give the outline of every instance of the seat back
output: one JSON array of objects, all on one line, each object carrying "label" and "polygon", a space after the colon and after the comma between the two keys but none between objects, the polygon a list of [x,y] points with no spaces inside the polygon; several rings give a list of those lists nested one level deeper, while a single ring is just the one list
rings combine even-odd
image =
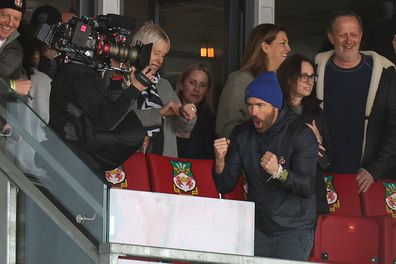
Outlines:
[{"label": "seat back", "polygon": [[219,198],[219,194],[217,191],[212,178],[212,172],[213,160],[175,158],[163,156],[155,154],[146,154],[147,158],[151,188],[152,191],[157,192],[175,194],[181,194],[215,198]]},{"label": "seat back", "polygon": [[327,199],[329,206],[331,214],[341,215],[356,216],[361,216],[362,212],[361,207],[356,178],[355,174],[329,174],[325,173],[324,176],[326,184],[327,192]]},{"label": "seat back", "polygon": [[[150,191],[149,173],[145,154],[141,152],[136,152],[127,160],[121,165],[125,173],[126,179],[125,183],[121,183],[120,187],[124,189],[144,191]],[[119,186],[114,186],[117,187]]]},{"label": "seat back", "polygon": [[313,249],[311,255],[311,260],[333,263],[337,262],[360,263],[373,263],[371,259],[378,260],[378,254],[379,232],[378,226],[375,221],[363,217],[357,183],[355,174],[329,174],[327,173],[323,175],[325,180],[327,191],[327,199],[331,213],[327,215],[321,215],[318,217]]},{"label": "seat back", "polygon": [[238,200],[242,201],[246,200],[246,194],[244,188],[244,178],[242,175],[239,179],[237,184],[232,192],[223,195],[222,198],[227,199],[234,200]]},{"label": "seat back", "polygon": [[376,180],[365,193],[361,193],[361,198],[363,213],[366,216],[376,220],[380,228],[380,245],[383,249],[380,253],[380,257],[385,260],[385,263],[396,263],[396,180],[382,179],[384,180]]},{"label": "seat back", "polygon": [[376,180],[365,193],[362,193],[361,198],[364,216],[382,216],[387,215],[391,217],[395,223],[396,221],[396,180]]},{"label": "seat back", "polygon": [[313,255],[311,259],[320,260],[331,263],[377,263],[379,246],[378,245],[379,231],[377,223],[369,218],[361,217],[334,215],[322,215],[318,218],[317,227],[315,234],[315,245]]}]

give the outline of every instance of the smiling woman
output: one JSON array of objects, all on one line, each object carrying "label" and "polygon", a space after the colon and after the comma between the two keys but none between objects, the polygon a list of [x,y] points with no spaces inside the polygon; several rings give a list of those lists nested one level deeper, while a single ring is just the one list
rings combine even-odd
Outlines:
[{"label": "smiling woman", "polygon": [[234,72],[229,75],[227,81],[220,97],[218,108],[216,124],[216,132],[219,137],[229,137],[235,126],[249,119],[249,115],[247,111],[244,99],[245,89],[252,80],[259,75],[264,72],[277,70],[280,64],[284,61],[291,50],[289,46],[288,39],[285,29],[273,24],[260,24],[253,29],[249,36],[243,61],[242,66],[239,70]]},{"label": "smiling woman", "polygon": [[316,179],[315,181],[317,214],[324,214],[329,212],[326,196],[326,187],[322,175],[323,171],[327,169],[330,161],[328,156],[329,148],[329,134],[322,110],[319,106],[321,102],[316,96],[313,90],[315,82],[317,78],[313,62],[305,56],[295,54],[286,59],[281,65],[277,72],[278,79],[284,95],[284,102],[298,114],[304,123],[311,128],[316,137],[319,146],[318,163],[316,170]]},{"label": "smiling woman", "polygon": [[[151,22],[147,22],[133,35],[132,44],[135,45],[139,42],[143,44],[153,43],[149,63],[144,69],[135,69],[149,76],[151,82],[146,90],[141,92],[136,102],[131,107],[134,111],[141,121],[146,131],[146,136],[145,143],[142,147],[142,151],[167,156],[174,157],[178,156],[176,139],[176,135],[188,137],[196,122],[196,114],[193,110],[194,104],[181,102],[167,79],[161,77],[159,71],[170,48],[170,40],[164,29],[157,24]],[[117,90],[123,89],[123,80],[114,80],[111,84],[112,89]]]}]

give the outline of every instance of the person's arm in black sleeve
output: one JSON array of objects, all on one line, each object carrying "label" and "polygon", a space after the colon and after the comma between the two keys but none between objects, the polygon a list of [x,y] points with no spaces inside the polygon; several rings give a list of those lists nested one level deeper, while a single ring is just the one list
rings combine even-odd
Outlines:
[{"label": "person's arm in black sleeve", "polygon": [[315,188],[315,173],[317,164],[318,150],[318,144],[315,135],[308,127],[304,127],[295,137],[293,143],[293,152],[290,159],[290,167],[284,166],[284,168],[288,173],[287,180],[283,182],[283,186],[291,191],[295,195],[305,198],[309,197],[314,194]]},{"label": "person's arm in black sleeve", "polygon": [[64,73],[57,74],[54,79],[52,85],[54,91],[51,95],[57,104],[63,104],[62,109],[66,109],[69,108],[68,103],[74,104],[77,108],[81,107],[85,114],[90,118],[97,128],[110,129],[114,127],[128,112],[129,106],[132,100],[136,99],[139,94],[138,90],[132,87],[125,90],[121,96],[115,101],[113,101],[105,96],[105,89],[104,82],[99,74],[95,70],[87,68],[86,66],[69,65],[63,69],[59,69]]},{"label": "person's arm in black sleeve", "polygon": [[[386,75],[386,78],[381,78],[381,82],[383,85],[387,85],[387,89],[381,89],[388,92],[385,94],[377,94],[378,97],[384,99],[385,106],[383,116],[378,116],[385,125],[383,130],[379,131],[374,131],[370,130],[370,125],[369,123],[368,133],[379,133],[379,143],[375,150],[375,155],[371,155],[372,159],[368,160],[364,155],[364,160],[362,168],[369,172],[374,180],[383,177],[387,170],[395,166],[396,148],[396,74],[395,68],[391,67],[384,71]],[[372,113],[373,116],[380,114],[378,113]],[[373,144],[368,142],[365,144]],[[374,120],[368,122],[375,122]]]},{"label": "person's arm in black sleeve", "polygon": [[[221,138],[215,141],[215,163],[212,172],[213,179],[215,183],[217,189],[220,193],[225,194],[233,191],[237,183],[242,171],[242,164],[240,156],[240,153],[235,131],[237,129],[234,129],[230,140],[225,138]],[[218,151],[221,151],[221,146],[219,149],[218,144],[223,145],[223,146],[228,145],[224,154],[224,156]]]},{"label": "person's arm in black sleeve", "polygon": [[318,164],[322,170],[322,171],[326,171],[326,169],[330,166],[331,162],[331,155],[332,149],[329,130],[322,110],[320,110],[320,114],[316,120],[317,125],[322,138],[321,146],[319,146]]},{"label": "person's arm in black sleeve", "polygon": [[133,101],[137,99],[140,94],[140,91],[132,85],[125,89],[118,98],[114,101],[104,95],[104,82],[96,72],[92,72],[89,76],[80,76],[79,82],[73,85],[73,89],[77,96],[76,100],[83,108],[90,118],[94,121],[97,128],[104,129],[112,129],[127,115],[130,110],[130,106]]}]

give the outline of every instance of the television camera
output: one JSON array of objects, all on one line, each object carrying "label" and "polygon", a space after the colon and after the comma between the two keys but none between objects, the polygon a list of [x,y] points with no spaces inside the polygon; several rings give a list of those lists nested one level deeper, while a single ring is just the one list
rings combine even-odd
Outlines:
[{"label": "television camera", "polygon": [[[64,57],[64,61],[76,61],[93,67],[98,70],[111,70],[123,73],[129,73],[129,67],[133,66],[138,70],[142,69],[149,64],[152,43],[144,45],[141,42],[134,45],[129,44],[131,36],[131,32],[135,29],[135,19],[123,16],[111,14],[97,16],[93,18],[85,16],[79,17],[74,17],[66,23],[61,23],[50,25],[44,23],[40,25],[34,36],[48,47],[60,51]],[[117,60],[122,65],[128,64],[126,68],[119,66],[112,66],[111,59]]]}]

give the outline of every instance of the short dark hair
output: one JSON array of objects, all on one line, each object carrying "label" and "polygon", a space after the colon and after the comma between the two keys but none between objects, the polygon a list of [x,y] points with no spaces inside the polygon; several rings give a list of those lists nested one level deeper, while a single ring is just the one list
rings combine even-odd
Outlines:
[{"label": "short dark hair", "polygon": [[363,29],[363,22],[360,16],[355,12],[351,10],[340,10],[333,12],[330,16],[327,27],[327,33],[331,33],[332,31],[335,20],[339,17],[343,17],[347,16],[354,17],[357,19],[360,26],[361,32]]}]

